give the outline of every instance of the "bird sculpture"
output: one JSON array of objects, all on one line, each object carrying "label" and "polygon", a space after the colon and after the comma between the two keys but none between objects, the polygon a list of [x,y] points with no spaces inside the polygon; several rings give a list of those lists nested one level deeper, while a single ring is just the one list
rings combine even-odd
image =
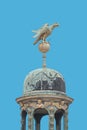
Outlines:
[{"label": "bird sculpture", "polygon": [[37,30],[35,30],[31,31],[35,33],[36,34],[32,37],[37,39],[34,41],[34,45],[40,41],[40,40],[45,41],[46,39],[52,32],[55,27],[59,26],[60,25],[56,23],[54,24],[53,24],[49,26],[49,24],[45,24],[44,26]]}]

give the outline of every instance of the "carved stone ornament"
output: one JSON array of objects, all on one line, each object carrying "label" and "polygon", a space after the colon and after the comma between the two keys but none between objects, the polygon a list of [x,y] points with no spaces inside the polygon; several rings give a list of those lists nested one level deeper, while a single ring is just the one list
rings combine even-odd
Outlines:
[{"label": "carved stone ornament", "polygon": [[54,101],[53,105],[55,106],[59,109],[61,109],[65,110],[69,107],[64,103],[66,102],[63,101],[56,103]]},{"label": "carved stone ornament", "polygon": [[31,108],[37,109],[38,108],[47,108],[50,107],[48,108],[53,109],[55,106],[57,109],[61,109],[65,110],[69,107],[68,106],[64,101],[57,102],[49,101],[51,102],[44,101],[43,103],[43,101],[39,99],[39,100],[36,101],[38,102],[30,102],[27,104],[20,103],[22,111],[23,110],[25,110],[30,107]]}]

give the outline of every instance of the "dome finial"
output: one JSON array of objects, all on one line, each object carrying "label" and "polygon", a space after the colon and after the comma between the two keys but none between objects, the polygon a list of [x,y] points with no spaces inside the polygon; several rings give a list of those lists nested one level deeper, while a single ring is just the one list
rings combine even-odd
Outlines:
[{"label": "dome finial", "polygon": [[50,48],[50,46],[49,42],[45,41],[44,40],[41,44],[40,42],[38,49],[39,47],[39,49],[43,54],[42,59],[43,57],[43,66],[42,64],[43,68],[46,68],[46,52],[48,52]]},{"label": "dome finial", "polygon": [[46,52],[48,52],[50,48],[50,46],[49,42],[46,41],[46,39],[52,32],[55,27],[59,26],[59,24],[57,23],[55,23],[49,26],[49,24],[44,24],[44,26],[37,30],[35,30],[31,31],[35,33],[36,34],[32,37],[37,39],[35,40],[34,45],[40,41],[41,39],[42,41],[39,45],[39,49],[43,54],[43,68],[47,67],[46,66]]}]

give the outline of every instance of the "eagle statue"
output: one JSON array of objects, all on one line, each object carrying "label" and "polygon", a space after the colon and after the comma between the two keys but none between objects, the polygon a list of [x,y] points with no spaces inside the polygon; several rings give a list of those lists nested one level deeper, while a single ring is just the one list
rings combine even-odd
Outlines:
[{"label": "eagle statue", "polygon": [[32,37],[37,39],[34,41],[34,45],[40,41],[40,40],[45,41],[46,39],[52,32],[55,27],[59,26],[59,24],[57,23],[53,23],[55,24],[50,25],[46,23],[46,24],[39,29],[37,30],[35,30],[31,31],[35,33],[36,34]]}]

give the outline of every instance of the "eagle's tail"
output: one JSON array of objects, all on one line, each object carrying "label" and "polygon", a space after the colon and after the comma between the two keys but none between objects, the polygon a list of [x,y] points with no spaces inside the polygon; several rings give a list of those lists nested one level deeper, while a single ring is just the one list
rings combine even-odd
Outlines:
[{"label": "eagle's tail", "polygon": [[39,40],[37,40],[39,39],[35,40],[33,44],[35,45]]}]

